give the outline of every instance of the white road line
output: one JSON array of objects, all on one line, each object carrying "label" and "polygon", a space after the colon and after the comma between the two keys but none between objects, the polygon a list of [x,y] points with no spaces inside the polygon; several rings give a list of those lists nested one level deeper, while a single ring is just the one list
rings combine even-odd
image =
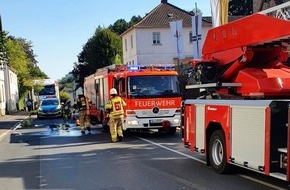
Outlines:
[{"label": "white road line", "polygon": [[263,185],[267,186],[274,189],[281,190],[287,190],[283,188],[282,188],[266,182],[253,178],[245,175],[239,174],[239,176],[252,181],[258,183],[262,184]]},{"label": "white road line", "polygon": [[[149,143],[160,147],[170,151],[186,157],[192,159],[201,163],[206,164],[206,162],[202,160],[186,154],[175,150],[162,145],[149,140],[143,138],[137,137],[139,139]],[[277,190],[288,190],[274,185],[257,179],[247,176],[239,174],[240,175],[237,175],[241,177],[252,181],[263,185]]]},{"label": "white road line", "polygon": [[170,151],[178,154],[189,158],[202,163],[205,164],[206,164],[206,162],[202,160],[198,159],[194,157],[178,151],[172,149],[162,145],[149,140],[143,138],[137,137],[138,138],[141,140],[145,141],[151,144],[153,144],[160,147]]},{"label": "white road line", "polygon": [[4,140],[4,138],[11,130],[8,129],[8,130],[0,135],[0,142],[3,138]]},{"label": "white road line", "polygon": [[8,130],[0,135],[0,141],[2,141],[7,134],[8,134],[12,131],[16,130],[18,128],[20,128],[18,127],[22,124],[21,123],[17,123],[17,124],[12,127],[13,128],[7,129]]}]

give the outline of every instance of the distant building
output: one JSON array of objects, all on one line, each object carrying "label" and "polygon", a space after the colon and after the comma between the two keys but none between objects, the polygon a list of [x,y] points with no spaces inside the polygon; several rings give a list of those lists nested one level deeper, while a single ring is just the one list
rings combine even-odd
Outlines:
[{"label": "distant building", "polygon": [[4,70],[0,68],[0,115],[5,115],[6,105],[6,100],[5,93],[6,95],[5,88],[5,83]]},{"label": "distant building", "polygon": [[13,69],[6,65],[4,65],[4,72],[5,86],[5,90],[6,108],[6,113],[9,114],[13,113],[17,111],[18,111],[19,94],[18,85],[18,79],[16,71],[13,70]]},{"label": "distant building", "polygon": [[[185,62],[193,58],[192,29],[192,19],[193,13],[181,9],[171,4],[166,0],[161,0],[161,3],[151,11],[143,17],[143,19],[127,30],[121,35],[122,39],[123,53],[123,64],[128,65],[158,65],[162,64],[171,65],[176,65],[178,58],[176,47],[177,43],[173,38],[170,29],[169,22],[178,20],[182,20],[183,35],[183,46],[185,58],[180,61]],[[254,13],[264,10],[282,3],[289,0],[271,0],[266,2],[262,1],[253,1],[252,8]],[[201,46],[203,46],[207,33],[212,27],[212,17],[202,17],[202,35]],[[243,16],[228,16],[228,23],[241,18],[245,16]]]},{"label": "distant building", "polygon": [[[183,33],[181,34],[183,39],[183,47],[185,60],[193,58],[192,29],[192,14],[177,7],[167,2],[167,0],[162,0],[161,3],[145,16],[142,20],[126,31],[121,35],[122,39],[123,53],[123,63],[127,65],[158,65],[162,64],[171,65],[175,65],[178,59],[177,48],[176,50],[177,43],[172,36],[169,23],[172,21],[182,20],[182,27]],[[212,27],[211,23],[206,20],[202,20],[202,45],[208,30]]]}]

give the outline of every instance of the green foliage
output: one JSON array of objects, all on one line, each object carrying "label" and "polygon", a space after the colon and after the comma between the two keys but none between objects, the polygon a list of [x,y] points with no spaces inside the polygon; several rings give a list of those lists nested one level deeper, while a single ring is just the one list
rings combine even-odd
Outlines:
[{"label": "green foliage", "polygon": [[135,24],[141,21],[142,19],[142,17],[138,15],[139,16],[133,16],[130,21],[129,24],[129,28],[128,29],[134,25]]},{"label": "green foliage", "polygon": [[19,100],[18,104],[19,108],[19,110],[25,110],[25,98],[24,97],[20,97]]},{"label": "green foliage", "polygon": [[29,127],[34,126],[32,118],[29,116],[29,117],[22,121],[21,123],[21,127]]},{"label": "green foliage", "polygon": [[122,57],[122,45],[121,38],[117,34],[106,28],[102,28],[99,26],[96,30],[95,34],[88,41],[84,46],[82,51],[78,57],[78,63],[75,64],[72,73],[77,83],[82,87],[85,77],[95,73],[96,69],[104,67],[110,65],[115,64],[115,60],[120,60],[120,57]]},{"label": "green foliage", "polygon": [[8,38],[5,45],[7,52],[8,57],[9,59],[8,66],[17,71],[16,72],[18,77],[19,91],[19,95],[22,96],[24,95],[29,88],[29,71],[28,69],[29,65],[29,61],[24,50],[20,43],[16,40],[12,38]]},{"label": "green foliage", "polygon": [[133,16],[129,22],[127,22],[123,19],[120,19],[116,21],[113,25],[109,25],[108,29],[112,30],[110,31],[117,33],[115,34],[121,35],[123,33],[135,24],[142,20],[142,17],[138,15],[139,16]]},{"label": "green foliage", "polygon": [[34,83],[33,85],[33,89],[35,94],[39,94],[39,93],[44,87],[44,85],[38,82],[39,83]]},{"label": "green foliage", "polygon": [[70,75],[67,75],[59,80],[58,82],[59,84],[59,88],[62,89],[66,87],[66,88],[70,88],[72,89],[74,84],[74,80],[75,80],[73,76],[74,75],[68,74]]},{"label": "green foliage", "polygon": [[246,0],[242,1],[238,0],[233,0],[229,1],[229,13],[227,13],[231,16],[234,16],[249,15],[253,13],[253,0]]},{"label": "green foliage", "polygon": [[121,65],[123,60],[122,47],[122,43],[120,35],[131,27],[135,24],[142,20],[142,16],[133,16],[129,22],[127,22],[123,19],[119,19],[112,25],[107,28],[103,28],[99,26],[96,30],[95,34],[88,40],[84,46],[82,52],[78,56],[78,63],[74,63],[74,68],[71,73],[72,73],[76,82],[79,86],[83,86],[84,78],[94,73],[95,73],[96,69],[104,67],[109,65],[116,64]]},{"label": "green foliage", "polygon": [[60,94],[60,101],[63,102],[67,102],[70,98],[70,94],[64,91],[61,91]]},{"label": "green foliage", "polygon": [[32,81],[37,78],[37,79],[42,78],[47,78],[47,75],[43,72],[40,69],[37,65],[37,63],[36,58],[35,60],[36,55],[34,55],[32,48],[32,42],[28,42],[24,39],[20,38],[16,38],[12,36],[8,36],[8,34],[4,35],[4,48],[9,61],[8,66],[15,71],[16,71],[18,79],[18,83],[19,93],[20,100],[23,100],[27,93],[32,89],[33,83]]},{"label": "green foliage", "polygon": [[127,23],[124,19],[120,19],[118,20],[114,23],[115,24],[109,26],[108,28],[112,31],[118,34],[119,35],[126,31],[129,27],[129,23]]}]

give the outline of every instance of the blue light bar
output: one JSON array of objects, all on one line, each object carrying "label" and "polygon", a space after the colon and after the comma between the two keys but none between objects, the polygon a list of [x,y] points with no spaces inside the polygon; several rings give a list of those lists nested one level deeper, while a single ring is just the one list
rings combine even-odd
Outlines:
[{"label": "blue light bar", "polygon": [[131,66],[127,69],[134,71],[139,70],[139,67],[137,66]]}]

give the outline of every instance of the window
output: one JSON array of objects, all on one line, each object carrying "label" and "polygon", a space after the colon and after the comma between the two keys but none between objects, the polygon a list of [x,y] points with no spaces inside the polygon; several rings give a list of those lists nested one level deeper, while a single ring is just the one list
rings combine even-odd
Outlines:
[{"label": "window", "polygon": [[179,97],[180,95],[179,85],[177,76],[166,75],[162,75],[154,76],[151,75],[147,76],[132,76],[128,77],[128,92],[130,96],[130,98],[151,98],[155,98],[174,97]]},{"label": "window", "polygon": [[133,36],[131,34],[131,47],[133,50]]},{"label": "window", "polygon": [[160,32],[153,32],[153,44],[160,44]]},{"label": "window", "polygon": [[192,31],[190,31],[189,34],[189,43],[192,43],[193,41]]},{"label": "window", "polygon": [[121,91],[120,95],[124,96],[126,93],[126,85],[125,78],[121,78],[120,81],[121,79],[120,84],[120,91]]},{"label": "window", "polygon": [[125,51],[127,51],[127,39],[126,38],[124,43],[125,45]]}]

